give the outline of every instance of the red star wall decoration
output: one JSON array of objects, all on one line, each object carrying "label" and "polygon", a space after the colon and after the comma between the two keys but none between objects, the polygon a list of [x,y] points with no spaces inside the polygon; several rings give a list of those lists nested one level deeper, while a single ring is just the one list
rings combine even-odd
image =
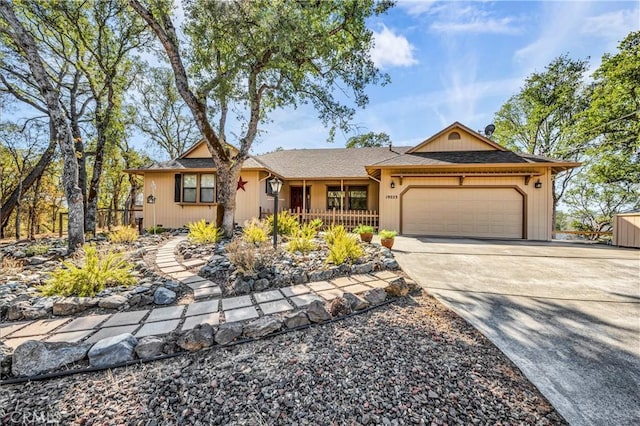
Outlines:
[{"label": "red star wall decoration", "polygon": [[237,185],[237,190],[239,190],[241,189],[246,192],[245,185],[249,182],[247,181],[243,181],[242,177],[240,175]]}]

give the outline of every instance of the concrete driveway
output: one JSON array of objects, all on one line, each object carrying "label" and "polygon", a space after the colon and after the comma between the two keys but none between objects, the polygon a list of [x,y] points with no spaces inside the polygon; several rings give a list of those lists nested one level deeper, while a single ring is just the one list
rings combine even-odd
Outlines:
[{"label": "concrete driveway", "polygon": [[640,251],[604,246],[573,243],[543,243],[512,241],[396,237],[394,252],[403,270],[429,292],[470,322],[503,351],[540,390],[564,417],[573,425],[640,425]]}]

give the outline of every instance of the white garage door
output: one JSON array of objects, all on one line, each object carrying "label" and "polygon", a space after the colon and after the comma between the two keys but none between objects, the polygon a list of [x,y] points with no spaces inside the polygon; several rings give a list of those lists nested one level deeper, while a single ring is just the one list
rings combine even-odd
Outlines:
[{"label": "white garage door", "polygon": [[403,196],[402,203],[402,234],[409,235],[457,236],[468,237],[505,238],[523,238],[523,195],[512,188],[483,188],[461,187],[459,188],[411,188]]}]

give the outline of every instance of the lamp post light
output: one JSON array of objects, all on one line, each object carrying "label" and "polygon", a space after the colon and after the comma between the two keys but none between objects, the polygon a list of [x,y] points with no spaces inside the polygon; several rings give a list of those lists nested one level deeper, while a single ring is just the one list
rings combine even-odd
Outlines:
[{"label": "lamp post light", "polygon": [[155,203],[156,199],[155,195],[156,185],[155,181],[152,180],[150,185],[151,189],[151,199],[153,200],[152,205],[153,203],[153,231],[154,235],[157,231],[156,230],[156,207]]},{"label": "lamp post light", "polygon": [[276,178],[270,180],[271,189],[274,196],[274,216],[273,227],[274,225],[273,234],[273,246],[275,250],[277,247],[278,221],[277,223],[278,213],[278,201],[279,193],[282,188],[283,183],[280,179],[276,177]]}]

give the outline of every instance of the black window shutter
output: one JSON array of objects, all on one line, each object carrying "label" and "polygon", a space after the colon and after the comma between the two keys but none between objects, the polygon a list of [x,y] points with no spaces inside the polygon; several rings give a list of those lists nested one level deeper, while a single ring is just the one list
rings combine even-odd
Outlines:
[{"label": "black window shutter", "polygon": [[182,175],[180,174],[175,174],[174,179],[175,177],[174,194],[174,202],[180,202],[181,200],[181,190],[182,184],[181,186]]}]

